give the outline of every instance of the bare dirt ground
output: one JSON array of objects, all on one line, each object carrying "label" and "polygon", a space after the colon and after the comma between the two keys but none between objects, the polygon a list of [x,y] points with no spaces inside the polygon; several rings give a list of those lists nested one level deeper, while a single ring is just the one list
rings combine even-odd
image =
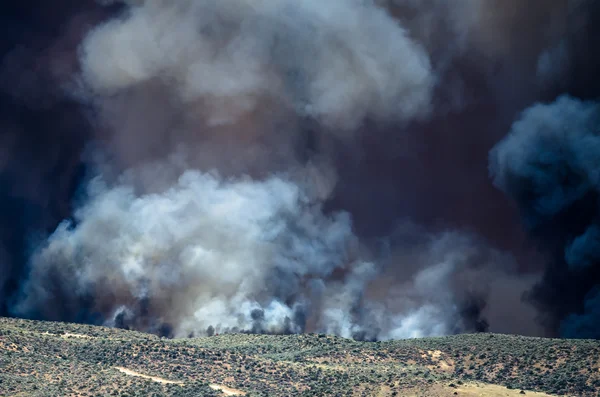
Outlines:
[{"label": "bare dirt ground", "polygon": [[223,392],[223,394],[231,396],[240,395],[246,395],[246,393],[242,391],[234,389],[219,385],[212,384],[208,386],[214,390],[219,390]]},{"label": "bare dirt ground", "polygon": [[466,384],[460,385],[455,388],[450,389],[446,387],[435,386],[428,390],[413,394],[410,396],[419,397],[449,397],[455,395],[465,397],[520,397],[524,396],[535,397],[552,397],[552,395],[544,393],[528,391],[523,395],[519,389],[508,389],[505,387],[498,385],[479,383],[470,383]]},{"label": "bare dirt ground", "polygon": [[152,381],[164,384],[182,384],[185,382],[177,381],[173,381],[158,377],[146,375],[140,373],[126,368],[120,367],[113,367],[116,369],[122,372],[127,375],[132,376],[134,376],[144,378],[152,380]]},{"label": "bare dirt ground", "polygon": [[[65,333],[58,336],[65,338],[73,337],[76,338],[93,338],[92,336],[83,334],[75,333]],[[42,335],[56,336],[57,335],[49,332],[43,332]]]}]

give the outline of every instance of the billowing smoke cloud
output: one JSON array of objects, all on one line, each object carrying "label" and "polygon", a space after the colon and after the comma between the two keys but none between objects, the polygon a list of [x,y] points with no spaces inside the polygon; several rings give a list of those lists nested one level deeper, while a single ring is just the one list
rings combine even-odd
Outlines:
[{"label": "billowing smoke cloud", "polygon": [[[262,181],[243,180],[225,181],[215,175],[187,171],[172,187],[160,194],[137,195],[127,184],[108,188],[98,179],[91,182],[89,202],[75,212],[74,224],[63,223],[50,238],[47,246],[34,256],[30,300],[23,303],[23,311],[33,307],[48,311],[48,317],[65,317],[64,313],[56,314],[51,311],[80,306],[74,302],[89,295],[97,298],[93,308],[108,319],[124,311],[126,319],[131,312],[131,321],[146,321],[158,315],[158,322],[176,325],[177,334],[204,331],[211,325],[218,329],[251,329],[261,327],[270,332],[284,332],[285,318],[294,319],[294,312],[303,313],[305,285],[326,278],[337,267],[348,267],[352,272],[361,266],[351,255],[353,238],[347,213],[325,217],[295,183],[275,177]],[[56,298],[44,282],[48,274],[53,274],[71,287],[72,296],[60,296],[61,305],[46,305]],[[303,324],[290,323],[291,331],[302,331]],[[132,327],[146,329],[153,325],[133,323]],[[259,318],[253,318],[254,312],[261,313]]]},{"label": "billowing smoke cloud", "polygon": [[[565,335],[589,333],[594,304],[595,220],[576,228],[558,215],[528,210],[533,196],[515,188],[539,177],[526,164],[501,159],[535,157],[533,132],[511,133],[504,142],[532,140],[528,150],[503,142],[493,154],[495,184],[519,203],[534,236],[544,243],[534,250],[507,199],[491,185],[486,167],[490,148],[505,135],[517,113],[539,99],[553,99],[559,91],[592,96],[595,85],[581,82],[594,74],[597,61],[585,44],[588,33],[595,33],[593,2],[585,0],[534,1],[534,5],[517,0],[460,1],[368,0],[311,1],[271,0],[216,1],[106,0],[41,8],[31,4],[14,15],[26,12],[39,33],[10,38],[0,69],[0,110],[0,173],[8,189],[1,191],[0,232],[0,314],[111,325],[179,337],[230,331],[283,333],[317,331],[364,339],[381,339],[491,330],[534,335],[552,335],[562,326]],[[532,300],[544,318],[543,328],[534,321],[536,311],[520,297],[537,283]],[[547,247],[560,247],[560,260],[543,270]],[[594,208],[590,201],[573,201],[574,214]],[[546,176],[537,182],[542,190],[561,179]],[[550,293],[555,286],[565,287],[565,301]],[[538,227],[535,219],[540,217],[553,228]]]},{"label": "billowing smoke cloud", "polygon": [[366,117],[402,119],[427,113],[433,84],[428,56],[422,47],[409,38],[407,32],[381,9],[367,2],[351,0],[338,1],[325,5],[317,1],[300,2],[272,0],[224,2],[183,0],[176,2],[146,0],[132,6],[126,15],[102,25],[89,35],[82,48],[84,78],[95,92],[108,95],[159,78],[176,91],[177,99],[188,106],[198,106],[199,100],[207,109],[208,124],[228,123],[257,108],[263,100],[291,107],[301,116],[314,118],[322,124],[338,129],[354,127]]},{"label": "billowing smoke cloud", "polygon": [[[175,336],[233,331],[284,333],[309,330],[367,339],[426,336],[488,329],[480,314],[490,288],[508,275],[510,260],[465,235],[454,233],[433,236],[414,228],[403,228],[396,238],[399,242],[412,236],[413,241],[394,254],[381,257],[380,263],[389,262],[391,272],[360,258],[360,250],[347,213],[323,214],[318,202],[303,193],[300,185],[281,175],[260,181],[248,179],[224,180],[217,175],[187,170],[173,186],[159,194],[139,194],[125,181],[109,187],[99,178],[89,184],[89,199],[75,213],[73,221],[61,224],[48,241],[32,258],[33,271],[24,290],[25,296],[17,310],[23,313],[38,311],[46,318],[65,318],[81,321],[81,308],[87,305],[86,316],[100,316],[106,323],[154,332],[168,332]],[[381,297],[381,285],[390,283]],[[62,285],[59,291],[54,290],[57,281]]]},{"label": "billowing smoke cloud", "polygon": [[[307,162],[292,152],[302,117],[312,120],[322,133],[354,130],[365,118],[402,121],[427,115],[433,82],[427,53],[383,10],[367,3],[343,1],[324,7],[316,2],[295,3],[274,1],[226,3],[213,1],[170,3],[150,0],[131,6],[125,15],[101,25],[90,33],[81,46],[82,77],[79,94],[98,110],[97,121],[117,138],[110,143],[131,170],[115,186],[108,171],[109,186],[103,189],[92,183],[89,201],[74,214],[75,225],[61,224],[46,246],[32,256],[32,271],[16,313],[37,313],[46,318],[75,318],[82,315],[83,300],[91,303],[83,315],[97,315],[114,324],[155,331],[166,325],[179,336],[211,329],[276,332],[302,332],[311,313],[310,305],[318,303],[316,328],[348,336],[363,332],[363,324],[352,319],[362,307],[361,296],[371,278],[377,274],[375,266],[358,259],[348,213],[323,215],[320,201],[327,198],[335,179],[319,155],[311,155]],[[223,135],[229,135],[231,153],[241,162],[231,166],[221,150],[209,156],[205,146],[221,148]],[[157,151],[142,149],[139,158],[133,147],[139,139],[163,146]],[[149,161],[183,151],[180,160],[156,167]],[[274,176],[275,168],[290,169],[297,181]],[[205,173],[214,166],[234,180]],[[273,146],[254,149],[263,136]],[[161,144],[173,136],[177,137],[171,146]],[[47,309],[44,303],[55,300],[61,302]],[[282,149],[282,153],[269,154],[266,149]],[[78,285],[71,293],[63,286]],[[248,176],[254,166],[261,172]]]},{"label": "billowing smoke cloud", "polygon": [[[540,334],[541,329],[535,322],[535,313],[533,309],[520,303],[521,296],[537,279],[523,274],[517,276],[517,263],[512,256],[491,247],[485,241],[469,233],[454,230],[433,233],[411,223],[402,223],[386,241],[384,246],[393,248],[379,260],[384,268],[380,279],[373,283],[369,292],[375,294],[377,302],[385,302],[387,313],[399,310],[403,313],[410,312],[411,316],[402,320],[405,324],[418,319],[421,329],[439,329],[432,334],[449,334],[472,331],[518,332],[522,334]],[[421,336],[428,333],[419,333],[419,328],[400,335]],[[519,328],[511,323],[511,318],[517,315],[520,320]]]},{"label": "billowing smoke cloud", "polygon": [[544,278],[534,291],[532,297],[542,308],[548,322],[554,327],[561,322],[563,335],[570,337],[600,337],[598,296],[595,290],[599,286],[600,234],[599,202],[600,184],[600,104],[583,101],[564,95],[551,104],[537,104],[526,110],[513,126],[509,135],[495,147],[491,154],[491,171],[496,185],[517,202],[527,227],[545,246],[553,251],[556,259],[547,269]]}]

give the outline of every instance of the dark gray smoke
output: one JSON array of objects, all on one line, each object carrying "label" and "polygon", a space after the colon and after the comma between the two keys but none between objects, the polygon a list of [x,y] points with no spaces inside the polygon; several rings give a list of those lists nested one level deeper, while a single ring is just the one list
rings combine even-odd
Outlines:
[{"label": "dark gray smoke", "polygon": [[113,10],[96,7],[92,1],[69,2],[61,1],[51,3],[27,0],[22,2],[3,2],[0,6],[0,255],[0,315],[7,315],[15,294],[19,289],[27,272],[28,257],[39,239],[56,228],[57,221],[70,215],[72,198],[80,182],[85,166],[81,161],[81,152],[92,135],[82,105],[65,94],[62,87],[72,79],[77,69],[76,49],[88,30]]},{"label": "dark gray smoke", "polygon": [[596,289],[600,284],[600,211],[600,105],[595,102],[578,100],[564,95],[551,104],[537,104],[526,110],[518,121],[514,124],[510,133],[491,153],[491,169],[495,184],[518,203],[528,230],[554,253],[554,262],[547,268],[543,281],[534,289],[532,297],[541,307],[546,320],[553,327],[560,325],[563,336],[600,338],[600,308]]},{"label": "dark gray smoke", "polygon": [[[536,247],[523,231],[508,200],[490,184],[486,166],[489,149],[505,135],[516,115],[533,102],[564,91],[593,90],[594,85],[580,83],[594,72],[593,60],[581,37],[592,31],[593,4],[586,1],[533,1],[535,8],[517,0],[487,1],[340,0],[331,2],[278,0],[194,1],[145,0],[55,5],[52,13],[15,10],[40,28],[34,36],[9,37],[0,72],[1,99],[13,107],[2,116],[2,177],[7,180],[0,234],[2,262],[0,285],[2,313],[35,318],[107,324],[175,336],[231,331],[285,333],[319,331],[363,339],[396,338],[491,330],[536,335],[553,334],[561,322],[549,320],[583,312],[572,309],[584,300],[574,295],[572,307],[540,325],[535,322],[536,310],[520,297],[537,283],[536,297],[552,271],[544,268],[547,245]],[[590,264],[595,258],[586,248],[594,230],[569,245],[569,256]],[[551,313],[560,304],[537,298],[541,313]],[[514,193],[497,182],[512,198]]]}]

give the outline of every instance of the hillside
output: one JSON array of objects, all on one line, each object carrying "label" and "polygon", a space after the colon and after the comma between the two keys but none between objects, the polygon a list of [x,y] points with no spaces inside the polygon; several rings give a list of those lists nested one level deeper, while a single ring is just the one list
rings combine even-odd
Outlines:
[{"label": "hillside", "polygon": [[600,342],[587,340],[559,340],[488,334],[482,334],[371,343],[313,334],[281,336],[239,334],[180,340],[170,340],[136,332],[94,326],[0,318],[0,396],[211,396],[234,395],[263,396],[500,396],[595,395],[600,391]]}]

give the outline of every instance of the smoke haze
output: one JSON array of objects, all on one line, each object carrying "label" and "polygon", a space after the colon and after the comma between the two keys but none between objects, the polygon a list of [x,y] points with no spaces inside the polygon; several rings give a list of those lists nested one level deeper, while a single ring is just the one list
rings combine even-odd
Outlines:
[{"label": "smoke haze", "polygon": [[0,191],[0,314],[124,327],[175,337],[230,332],[285,333],[322,332],[370,340],[488,331],[544,336],[598,337],[600,233],[598,218],[598,116],[596,70],[599,62],[591,43],[597,34],[598,9],[592,1],[442,0],[318,0],[132,1],[60,2],[48,13],[32,4],[7,7],[0,82],[0,172],[4,190]]}]

